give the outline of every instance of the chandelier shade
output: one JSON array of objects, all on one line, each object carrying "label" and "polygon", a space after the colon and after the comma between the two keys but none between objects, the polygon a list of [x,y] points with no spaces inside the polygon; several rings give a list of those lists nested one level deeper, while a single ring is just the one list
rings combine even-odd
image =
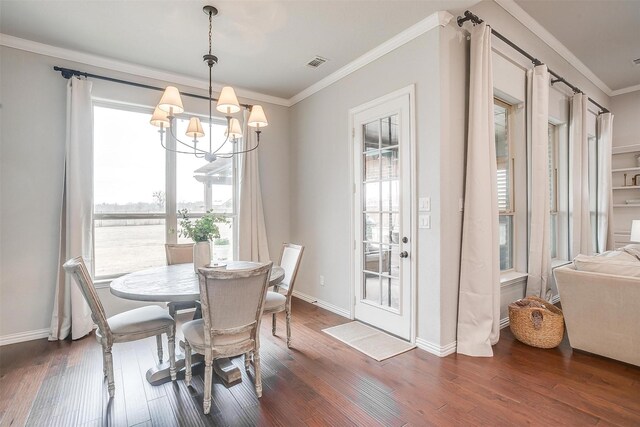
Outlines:
[{"label": "chandelier shade", "polygon": [[168,128],[170,124],[170,121],[169,121],[167,112],[166,112],[162,110],[158,107],[156,107],[150,120],[150,124],[154,125],[152,126],[163,127]]},{"label": "chandelier shade", "polygon": [[173,86],[168,86],[165,90],[159,102],[158,107],[163,111],[174,114],[179,114],[185,111],[182,102],[180,94],[177,88]]},{"label": "chandelier shade", "polygon": [[240,123],[238,119],[234,118],[231,118],[229,125],[229,127],[227,131],[225,131],[225,135],[235,139],[241,138],[243,136]]},{"label": "chandelier shade", "polygon": [[268,122],[262,106],[258,105],[254,105],[251,110],[248,120],[248,126],[256,128],[259,128],[268,126]]},{"label": "chandelier shade", "polygon": [[237,97],[233,88],[229,86],[225,86],[222,90],[219,97],[216,107],[218,111],[227,115],[236,113],[240,111],[240,106]]},{"label": "chandelier shade", "polygon": [[205,135],[202,127],[200,119],[197,117],[191,117],[189,123],[188,128],[187,126],[186,136],[194,138],[200,138]]}]

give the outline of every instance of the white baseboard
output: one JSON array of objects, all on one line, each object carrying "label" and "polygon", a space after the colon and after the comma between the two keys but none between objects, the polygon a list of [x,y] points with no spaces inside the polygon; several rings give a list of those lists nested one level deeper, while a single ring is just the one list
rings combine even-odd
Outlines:
[{"label": "white baseboard", "polygon": [[500,319],[500,329],[503,329],[510,325],[509,317],[505,317],[505,318]]},{"label": "white baseboard", "polygon": [[47,338],[49,335],[50,329],[41,329],[39,330],[35,330],[17,333],[0,336],[0,346],[34,340],[38,339]]},{"label": "white baseboard", "polygon": [[292,295],[300,299],[313,304],[317,305],[317,306],[347,318],[351,320],[351,313],[347,310],[316,298],[298,291],[294,290]]},{"label": "white baseboard", "polygon": [[415,343],[418,348],[440,357],[444,357],[451,354],[455,352],[457,347],[457,342],[455,341],[446,345],[442,346],[433,343],[428,341],[421,338],[417,338]]}]

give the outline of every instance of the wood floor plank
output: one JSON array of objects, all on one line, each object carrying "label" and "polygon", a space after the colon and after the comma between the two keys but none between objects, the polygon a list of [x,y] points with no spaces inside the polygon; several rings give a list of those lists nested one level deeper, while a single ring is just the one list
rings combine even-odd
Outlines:
[{"label": "wood floor plank", "polygon": [[[322,329],[344,323],[349,320],[294,298],[293,331],[293,349],[286,346],[282,318],[277,336],[271,336],[270,318],[265,318],[261,328],[261,354],[263,373],[263,396],[259,400],[255,394],[253,371],[245,372],[243,357],[232,359],[242,372],[242,382],[227,388],[216,378],[212,387],[212,409],[209,415],[202,414],[203,380],[201,367],[195,366],[192,388],[179,381],[155,387],[145,381],[146,370],[157,363],[155,339],[115,345],[113,350],[116,396],[108,400],[107,385],[102,376],[101,350],[93,335],[77,341],[49,342],[42,340],[0,347],[0,426],[208,426],[258,425],[263,426],[405,426],[492,426],[522,424],[535,425],[640,426],[640,368],[593,355],[573,351],[566,340],[556,349],[544,350],[528,347],[515,340],[508,329],[503,330],[493,358],[474,358],[454,354],[442,359],[417,349],[379,363],[323,333]],[[189,317],[180,315],[180,322]]]}]

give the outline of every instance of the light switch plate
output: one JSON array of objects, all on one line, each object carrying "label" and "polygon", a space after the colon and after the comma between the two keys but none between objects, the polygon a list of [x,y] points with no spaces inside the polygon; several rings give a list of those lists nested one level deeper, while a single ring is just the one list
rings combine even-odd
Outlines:
[{"label": "light switch plate", "polygon": [[421,228],[425,229],[429,229],[431,228],[430,219],[430,215],[428,214],[422,214],[420,215],[419,216],[419,220],[418,227]]},{"label": "light switch plate", "polygon": [[426,197],[422,198],[419,198],[419,211],[423,212],[426,211],[428,211],[427,212],[431,210],[430,201],[430,197]]}]

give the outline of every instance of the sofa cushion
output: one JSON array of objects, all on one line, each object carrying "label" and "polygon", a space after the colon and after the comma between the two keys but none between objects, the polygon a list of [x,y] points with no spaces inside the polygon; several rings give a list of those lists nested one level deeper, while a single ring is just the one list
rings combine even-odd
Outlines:
[{"label": "sofa cushion", "polygon": [[610,251],[598,256],[577,255],[573,262],[576,270],[581,271],[632,277],[640,277],[640,261],[633,255],[625,251]]},{"label": "sofa cushion", "polygon": [[623,251],[634,256],[640,261],[640,244],[629,244],[620,249],[623,250]]}]

